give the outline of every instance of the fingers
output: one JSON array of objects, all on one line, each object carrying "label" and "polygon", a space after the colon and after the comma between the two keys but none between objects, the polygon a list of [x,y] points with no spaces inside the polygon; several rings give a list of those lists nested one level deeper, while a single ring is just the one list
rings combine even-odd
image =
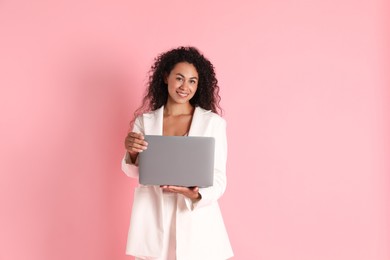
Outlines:
[{"label": "fingers", "polygon": [[189,198],[193,199],[198,197],[199,189],[200,188],[196,186],[194,187],[187,187],[168,185],[161,185],[160,187],[165,191],[182,194],[183,195]]},{"label": "fingers", "polygon": [[190,189],[186,187],[179,186],[167,185],[163,185],[162,188],[168,191],[174,192],[177,193],[185,193],[189,191]]},{"label": "fingers", "polygon": [[196,187],[191,187],[192,191],[194,191],[196,193],[200,192],[199,191],[199,187],[195,186]]},{"label": "fingers", "polygon": [[148,143],[144,140],[144,136],[140,133],[131,132],[126,136],[125,143],[125,148],[128,152],[133,153],[138,153],[143,151],[147,149],[147,147]]}]

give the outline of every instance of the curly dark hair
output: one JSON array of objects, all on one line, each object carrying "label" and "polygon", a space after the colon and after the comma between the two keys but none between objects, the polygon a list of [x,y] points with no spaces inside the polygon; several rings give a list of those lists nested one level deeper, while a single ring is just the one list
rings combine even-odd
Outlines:
[{"label": "curly dark hair", "polygon": [[136,110],[135,117],[147,111],[155,110],[166,104],[168,97],[168,92],[167,85],[164,81],[164,76],[169,74],[176,64],[182,62],[187,62],[191,64],[196,68],[199,78],[198,83],[198,87],[195,94],[189,102],[193,107],[198,106],[204,109],[213,111],[218,114],[222,114],[222,110],[219,104],[220,100],[218,81],[216,77],[213,64],[206,58],[203,55],[196,47],[180,47],[172,49],[157,56],[149,72],[149,79],[147,85],[147,89],[141,107]]}]

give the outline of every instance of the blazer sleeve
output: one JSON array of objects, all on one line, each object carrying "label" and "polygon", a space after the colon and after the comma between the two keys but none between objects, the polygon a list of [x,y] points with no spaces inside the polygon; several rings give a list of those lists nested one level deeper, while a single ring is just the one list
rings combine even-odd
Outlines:
[{"label": "blazer sleeve", "polygon": [[[122,165],[121,167],[123,172],[128,176],[134,178],[139,178],[138,160],[138,156],[135,162],[133,163],[130,158],[130,154],[126,151],[126,152],[122,160]],[[133,130],[131,131],[144,134],[144,128],[142,123],[141,116],[137,117],[134,123]]]},{"label": "blazer sleeve", "polygon": [[200,188],[199,192],[201,195],[201,199],[196,202],[192,202],[192,200],[188,198],[185,198],[186,203],[188,209],[193,210],[199,207],[207,206],[212,203],[217,201],[223,194],[225,192],[227,180],[226,179],[227,146],[226,127],[226,122],[223,118],[219,118],[212,135],[215,139],[215,144],[214,175],[213,186],[205,188]]}]

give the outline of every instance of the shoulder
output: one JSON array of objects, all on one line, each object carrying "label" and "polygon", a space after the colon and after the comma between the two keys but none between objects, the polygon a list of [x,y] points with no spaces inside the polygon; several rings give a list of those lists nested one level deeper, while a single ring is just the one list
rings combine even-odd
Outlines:
[{"label": "shoulder", "polygon": [[145,118],[152,118],[158,116],[163,113],[163,106],[155,110],[151,111],[145,112],[137,117],[140,119]]},{"label": "shoulder", "polygon": [[218,125],[223,124],[221,125],[226,125],[226,120],[216,113],[215,113],[210,110],[206,110],[200,107],[195,108],[199,111],[199,114],[201,114],[203,119],[204,120],[212,123]]},{"label": "shoulder", "polygon": [[158,110],[149,111],[142,114],[141,116],[146,117],[152,117],[156,115],[157,115],[160,110],[161,109],[156,109]]}]

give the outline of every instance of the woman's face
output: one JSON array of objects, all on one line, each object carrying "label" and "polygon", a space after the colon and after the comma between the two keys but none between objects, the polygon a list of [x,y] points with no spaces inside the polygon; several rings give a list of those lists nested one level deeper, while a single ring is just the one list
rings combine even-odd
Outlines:
[{"label": "woman's face", "polygon": [[196,68],[192,64],[185,62],[181,62],[176,64],[169,74],[165,77],[165,82],[168,86],[168,91],[169,95],[168,98],[168,102],[183,104],[188,102],[194,96],[198,86],[199,77]]}]

